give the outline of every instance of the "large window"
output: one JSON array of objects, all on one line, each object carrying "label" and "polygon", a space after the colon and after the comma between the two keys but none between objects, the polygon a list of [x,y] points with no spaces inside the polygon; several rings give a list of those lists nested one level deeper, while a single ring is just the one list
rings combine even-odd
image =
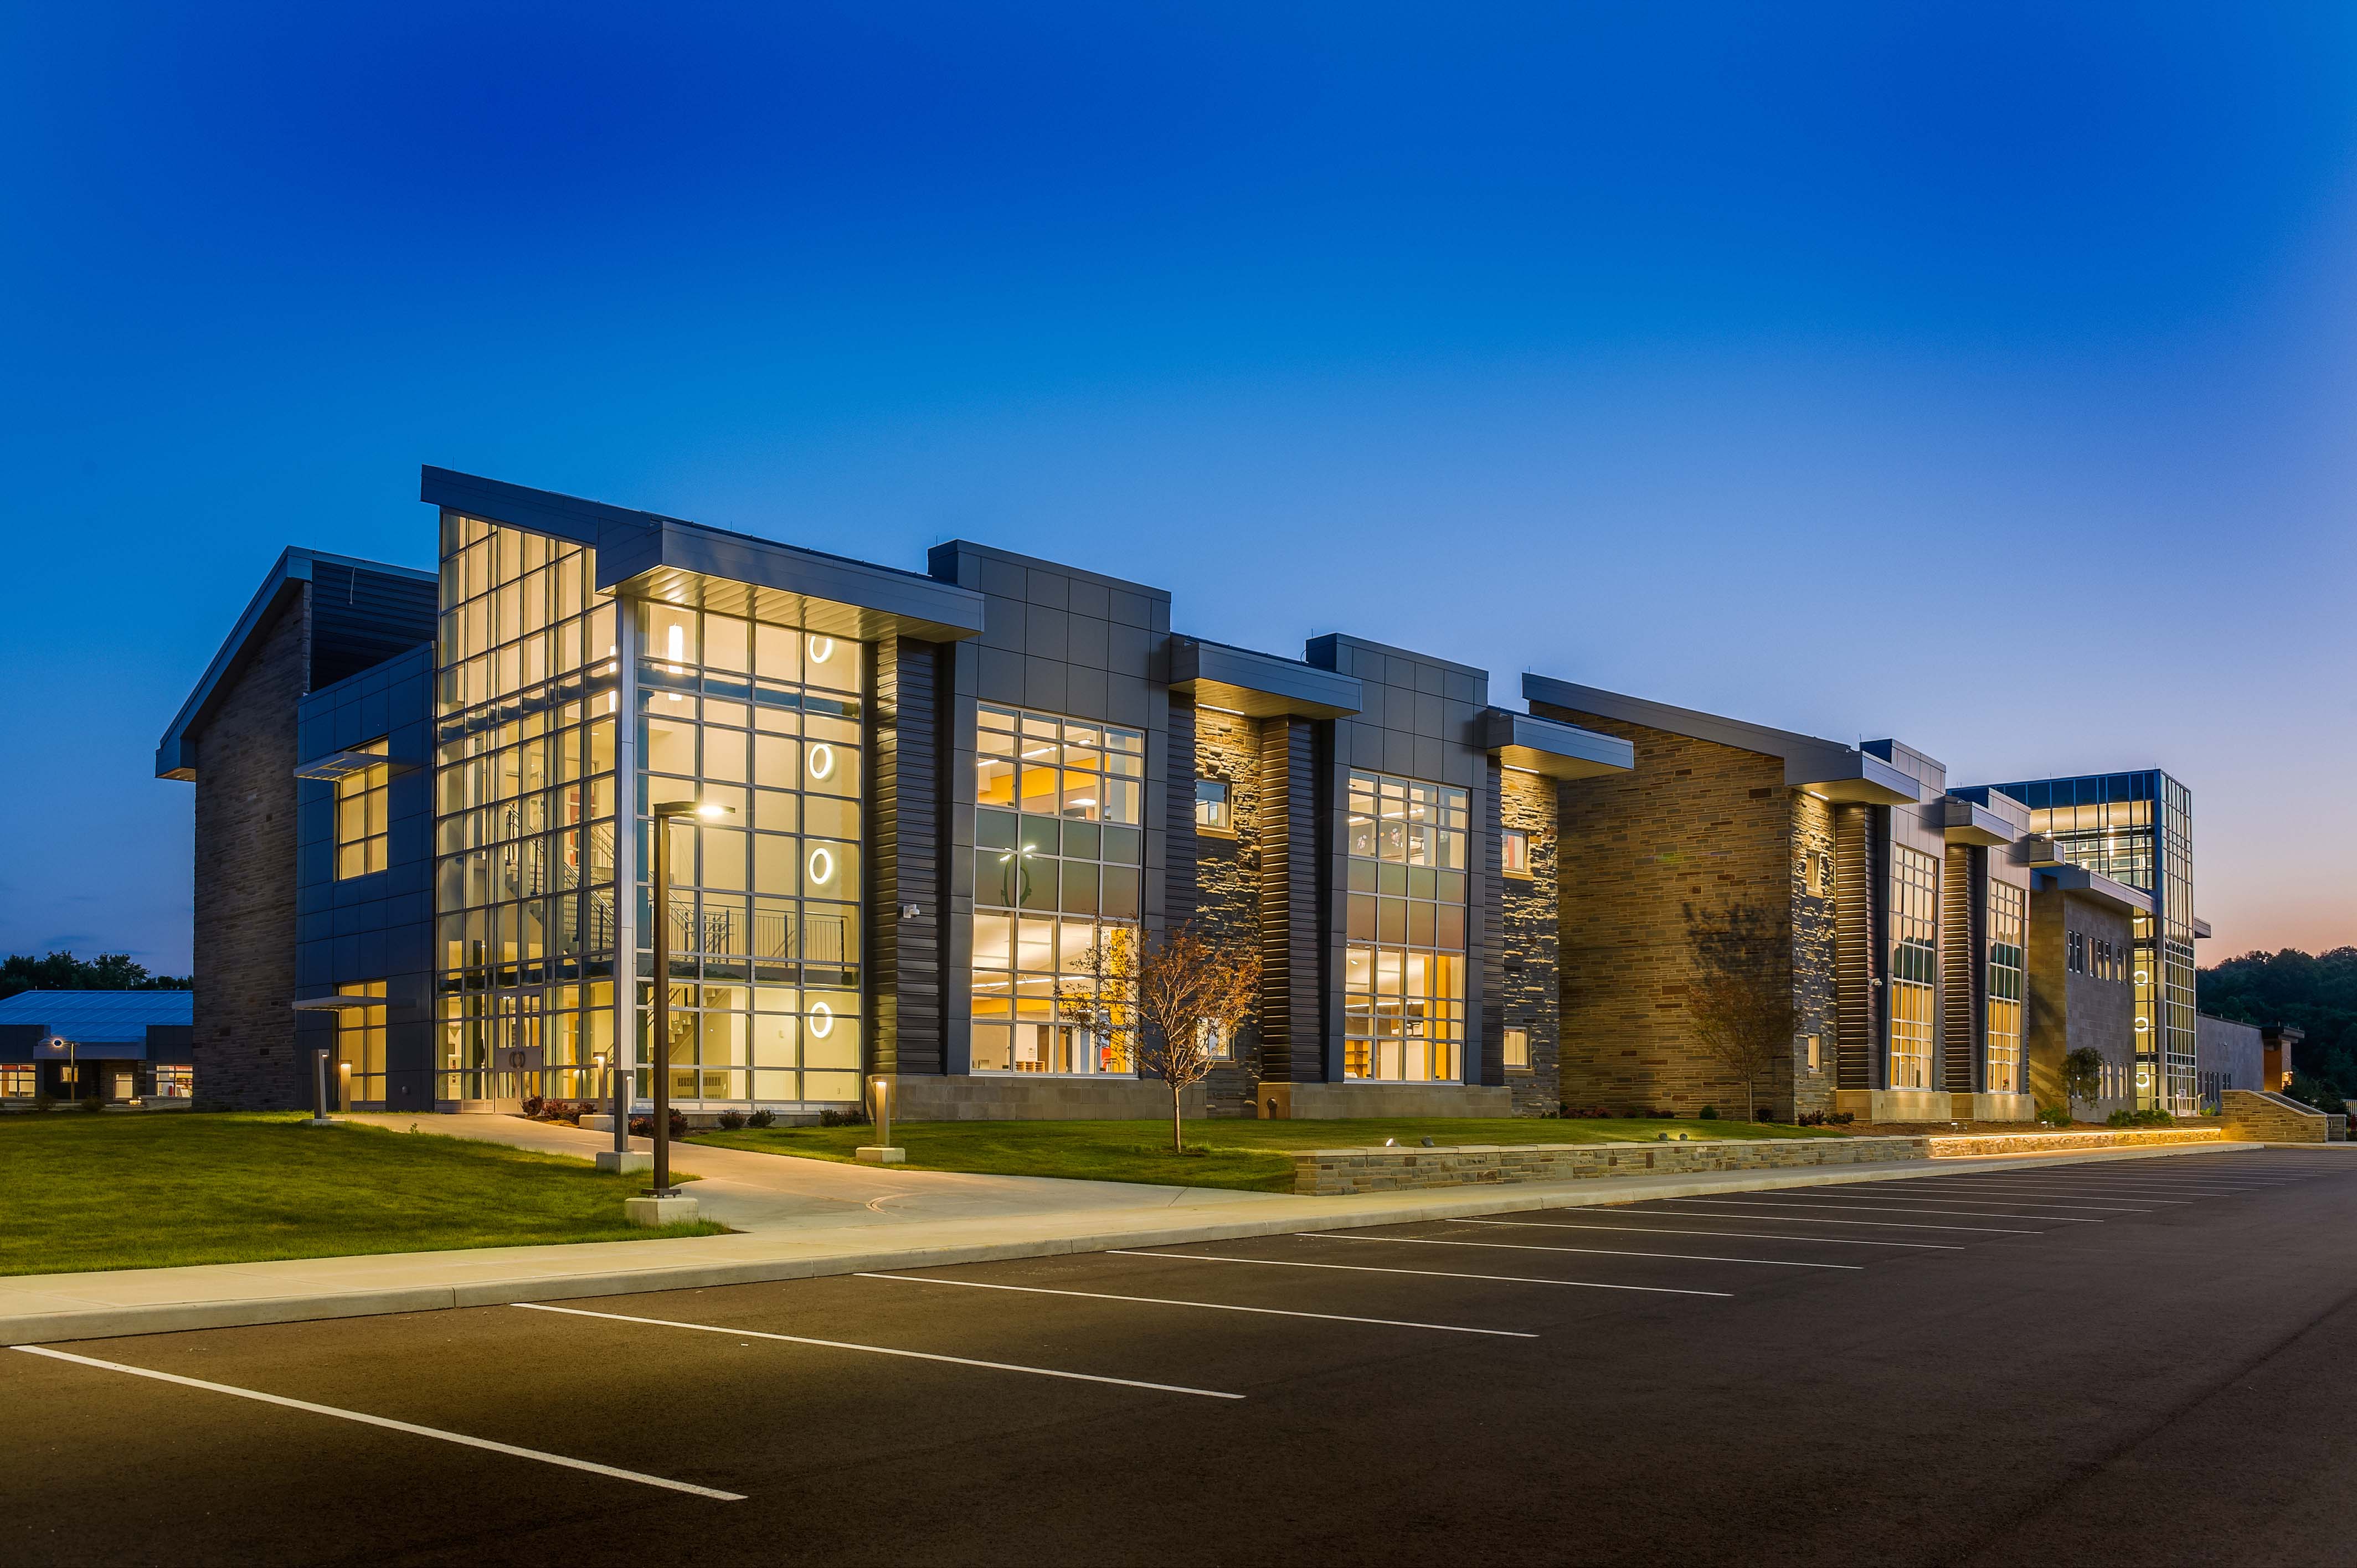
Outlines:
[{"label": "large window", "polygon": [[2025,979],[2025,897],[2022,888],[1992,879],[1988,888],[1988,924],[1986,1047],[1986,1080],[1989,1092],[2020,1092],[2025,1088],[2021,1075]]},{"label": "large window", "polygon": [[[389,765],[379,762],[339,779],[335,782],[337,875],[339,880],[384,871],[388,865]],[[366,755],[386,756],[388,740],[381,738],[354,749]]]},{"label": "large window", "polygon": [[1903,845],[1893,845],[1891,916],[1889,1088],[1930,1089],[1934,1024],[1935,979],[1937,972],[1936,917],[1939,863],[1933,856]]},{"label": "large window", "polygon": [[1082,1074],[1133,1071],[1113,1015],[1128,1002],[1103,981],[1102,958],[1114,953],[1140,918],[1145,737],[1141,731],[986,703],[977,720],[972,1067],[977,1072]]},{"label": "large window", "polygon": [[[542,1093],[585,1099],[597,1092],[591,1055],[612,1052],[619,672],[614,602],[595,586],[595,552],[542,535],[446,511],[443,520],[436,774],[436,1098],[447,1102]],[[519,1060],[545,1069],[529,1083],[514,1069]]]},{"label": "large window", "polygon": [[385,1079],[386,1010],[381,1000],[387,993],[384,982],[347,983],[337,988],[339,995],[380,999],[374,1005],[339,1008],[335,1015],[338,1077],[341,1107],[347,1111],[364,1104],[382,1104],[386,1098]]},{"label": "large window", "polygon": [[1344,1068],[1348,1079],[1405,1081],[1458,1080],[1466,995],[1464,972],[1469,799],[1464,789],[1355,770],[1350,774],[1347,812],[1348,886]]},{"label": "large window", "polygon": [[31,1098],[36,1094],[37,1069],[32,1063],[0,1064],[0,1098]]},{"label": "large window", "polygon": [[[669,919],[671,1036],[662,1050],[676,1101],[847,1101],[861,1099],[862,710],[866,649],[856,642],[685,606],[649,602],[639,607],[640,783],[638,791],[640,974],[652,974],[651,806],[687,800],[731,809],[718,820],[686,819],[669,829],[673,887]],[[641,982],[641,1017],[651,1014],[651,983]]]}]

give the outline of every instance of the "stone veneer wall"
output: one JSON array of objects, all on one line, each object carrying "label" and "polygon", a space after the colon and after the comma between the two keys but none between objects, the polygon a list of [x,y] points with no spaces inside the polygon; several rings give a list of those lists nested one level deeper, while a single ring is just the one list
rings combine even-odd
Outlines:
[{"label": "stone veneer wall", "polygon": [[2347,1117],[2321,1112],[2273,1094],[2242,1090],[2227,1090],[2221,1092],[2221,1135],[2237,1140],[2275,1143],[2319,1143],[2346,1141]]},{"label": "stone veneer wall", "polygon": [[1294,1156],[1296,1193],[1323,1196],[1446,1187],[1716,1172],[1799,1168],[1928,1158],[1927,1139],[1920,1135],[1852,1138],[1791,1138],[1656,1144],[1469,1145],[1433,1148],[1368,1147],[1297,1152]]},{"label": "stone veneer wall", "polygon": [[2227,1134],[2217,1125],[2177,1128],[1956,1135],[1929,1137],[1933,1158],[1972,1157],[2075,1152],[2093,1149],[2213,1144],[2223,1141]]},{"label": "stone veneer wall", "polygon": [[[1191,711],[1195,776],[1228,783],[1233,835],[1194,832],[1195,873],[1193,918],[1204,932],[1257,942],[1261,914],[1260,725],[1250,717],[1195,706]],[[1255,1019],[1241,1032],[1235,1047],[1236,1065],[1215,1069],[1205,1082],[1206,1106],[1212,1116],[1253,1115],[1258,1081],[1259,1032]],[[1174,736],[1180,725],[1179,699],[1172,703]]]},{"label": "stone veneer wall", "polygon": [[1497,773],[1501,827],[1527,834],[1531,873],[1528,877],[1501,876],[1501,929],[1492,948],[1490,1000],[1497,1010],[1496,1039],[1504,1028],[1525,1028],[1529,1037],[1529,1070],[1505,1069],[1501,1079],[1511,1093],[1515,1115],[1537,1116],[1560,1109],[1559,1028],[1561,1011],[1559,961],[1561,906],[1556,830],[1558,784],[1555,781],[1512,768]]},{"label": "stone veneer wall", "polygon": [[1761,1107],[1783,1113],[1825,1108],[1831,1101],[1831,1079],[1806,1071],[1805,1035],[1830,1036],[1833,953],[1830,911],[1821,898],[1795,899],[1794,880],[1803,873],[1801,848],[1830,848],[1831,822],[1824,804],[1785,786],[1780,759],[1601,715],[1534,703],[1534,712],[1634,741],[1637,765],[1631,773],[1566,782],[1560,789],[1561,967],[1561,1097],[1566,1106],[1625,1112],[1665,1107],[1689,1115],[1709,1103],[1726,1111],[1744,1104],[1743,1088],[1695,1047],[1685,1008],[1691,968],[1687,915],[1713,918],[1738,902],[1762,906],[1794,950],[1786,961],[1797,1004],[1794,1052],[1758,1090]]},{"label": "stone veneer wall", "polygon": [[299,1109],[309,1101],[295,1051],[296,961],[297,711],[308,682],[307,585],[253,636],[249,661],[221,697],[197,739],[193,916],[194,1094],[198,1104],[249,1111]]}]

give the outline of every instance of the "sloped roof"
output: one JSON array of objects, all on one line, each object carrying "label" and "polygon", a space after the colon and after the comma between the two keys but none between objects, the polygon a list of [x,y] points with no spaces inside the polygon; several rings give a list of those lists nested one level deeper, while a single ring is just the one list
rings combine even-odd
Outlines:
[{"label": "sloped roof", "polygon": [[37,1026],[52,1034],[84,1043],[116,1041],[145,1042],[149,1025],[190,1026],[194,1018],[192,991],[117,991],[33,990],[0,1001],[0,1026]]}]

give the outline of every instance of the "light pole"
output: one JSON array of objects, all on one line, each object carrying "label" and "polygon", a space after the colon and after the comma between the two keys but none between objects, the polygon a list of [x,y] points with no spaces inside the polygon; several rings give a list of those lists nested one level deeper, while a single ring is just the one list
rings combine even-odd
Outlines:
[{"label": "light pole", "polygon": [[653,1182],[648,1196],[660,1198],[678,1197],[670,1176],[668,1062],[670,1036],[670,826],[680,818],[714,819],[735,811],[730,806],[676,800],[653,805],[652,887],[653,898],[653,1002],[651,1021],[653,1069]]}]

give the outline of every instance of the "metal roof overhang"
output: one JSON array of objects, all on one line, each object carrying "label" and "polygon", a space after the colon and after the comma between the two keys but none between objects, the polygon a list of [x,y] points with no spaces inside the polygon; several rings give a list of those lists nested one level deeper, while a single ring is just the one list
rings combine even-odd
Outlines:
[{"label": "metal roof overhang", "polygon": [[381,753],[345,750],[331,753],[298,765],[293,775],[296,779],[332,782],[361,773],[372,766],[388,764],[394,760]]},{"label": "metal roof overhang", "polygon": [[956,641],[980,635],[985,626],[983,595],[926,576],[681,520],[430,467],[421,469],[420,499],[459,512],[591,545],[597,551],[598,589],[759,618],[834,637],[870,642],[899,635],[931,641]]},{"label": "metal roof overhang", "polygon": [[71,1042],[70,1050],[64,1044],[53,1045],[46,1039],[35,1047],[35,1055],[40,1060],[144,1060],[147,1054],[145,1037],[137,1040],[111,1039]]},{"label": "metal roof overhang", "polygon": [[1198,704],[1256,718],[1293,716],[1313,719],[1333,719],[1361,712],[1363,697],[1359,679],[1292,660],[1185,637],[1172,637],[1169,645],[1169,687],[1192,697]]},{"label": "metal roof overhang", "polygon": [[296,1011],[337,1011],[385,1006],[387,999],[382,996],[331,994],[294,1000],[290,1005]]},{"label": "metal roof overhang", "polygon": [[2214,935],[2210,923],[2197,916],[2192,918],[2190,921],[2195,940],[2210,939]]},{"label": "metal roof overhang", "polygon": [[1922,798],[1922,788],[1914,777],[1869,753],[1829,746],[1793,750],[1786,756],[1785,781],[1788,786],[1803,788],[1832,801],[1890,806],[1919,803]]},{"label": "metal roof overhang", "polygon": [[2019,839],[2022,832],[2003,815],[1975,802],[1950,796],[1932,803],[1929,810],[1935,820],[1927,825],[1940,826],[1948,843],[1987,847],[2009,844]]},{"label": "metal roof overhang", "polygon": [[1491,708],[1476,718],[1480,745],[1505,767],[1558,779],[1575,779],[1631,770],[1636,763],[1632,741],[1530,714]]},{"label": "metal roof overhang", "polygon": [[2076,865],[2065,865],[2038,868],[2035,886],[2043,890],[2054,890],[2075,894],[2129,915],[2154,913],[2154,898],[2149,893]]}]

